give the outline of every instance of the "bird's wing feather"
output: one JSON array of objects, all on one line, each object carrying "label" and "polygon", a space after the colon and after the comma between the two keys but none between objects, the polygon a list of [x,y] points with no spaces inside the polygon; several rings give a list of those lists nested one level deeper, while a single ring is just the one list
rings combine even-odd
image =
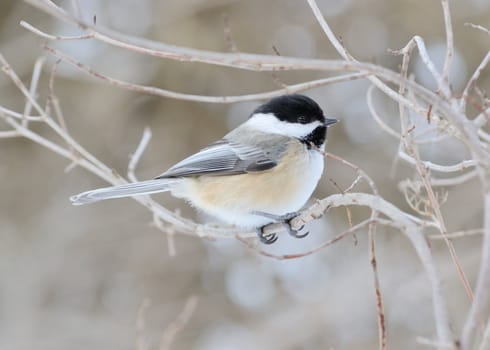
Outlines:
[{"label": "bird's wing feather", "polygon": [[214,143],[195,154],[183,160],[172,167],[169,170],[157,177],[157,179],[163,178],[186,177],[191,176],[208,175],[215,176],[241,174],[251,172],[267,170],[276,166],[276,162],[268,156],[264,150],[258,147],[230,141],[231,140],[223,139]]}]

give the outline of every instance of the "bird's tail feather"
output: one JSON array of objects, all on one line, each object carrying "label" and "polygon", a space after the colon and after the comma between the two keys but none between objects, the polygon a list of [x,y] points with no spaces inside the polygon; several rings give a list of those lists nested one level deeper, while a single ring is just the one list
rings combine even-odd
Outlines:
[{"label": "bird's tail feather", "polygon": [[84,192],[70,197],[70,200],[73,205],[81,205],[96,202],[102,200],[132,196],[163,192],[170,190],[170,185],[180,180],[178,179],[155,179],[145,181],[97,189]]}]

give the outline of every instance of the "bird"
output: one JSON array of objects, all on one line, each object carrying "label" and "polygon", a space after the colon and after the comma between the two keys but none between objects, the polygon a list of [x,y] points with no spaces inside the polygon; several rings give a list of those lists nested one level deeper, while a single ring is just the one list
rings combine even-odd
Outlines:
[{"label": "bird", "polygon": [[302,94],[286,94],[274,98],[256,108],[250,115],[246,121],[231,131],[222,138],[179,162],[160,175],[153,179],[91,190],[69,197],[73,205],[81,205],[107,199],[136,196],[169,191],[175,197],[185,199],[191,206],[228,224],[247,229],[255,229],[261,242],[267,244],[272,244],[278,239],[276,234],[266,234],[263,229],[268,224],[278,222],[288,224],[290,235],[299,238],[306,236],[291,228],[290,222],[307,202],[316,188],[324,169],[324,155],[327,138],[327,129],[339,120],[325,117],[322,108],[312,99]]}]

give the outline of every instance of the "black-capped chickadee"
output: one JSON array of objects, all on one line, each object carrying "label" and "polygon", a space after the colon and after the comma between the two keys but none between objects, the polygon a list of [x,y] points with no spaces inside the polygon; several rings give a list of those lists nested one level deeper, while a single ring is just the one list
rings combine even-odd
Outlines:
[{"label": "black-capped chickadee", "polygon": [[[278,238],[274,235],[265,235],[261,228],[269,223],[282,221],[287,222],[304,206],[316,187],[324,169],[324,151],[328,127],[336,123],[336,119],[326,118],[318,104],[306,96],[296,94],[277,97],[258,107],[251,115],[248,120],[233,130],[221,139],[175,165],[155,179],[83,192],[70,198],[73,204],[80,205],[108,199],[170,191],[173,196],[187,200],[195,207],[227,223],[240,227],[258,229],[259,237],[263,243],[272,243]],[[303,237],[296,232],[289,230],[295,237]]]}]

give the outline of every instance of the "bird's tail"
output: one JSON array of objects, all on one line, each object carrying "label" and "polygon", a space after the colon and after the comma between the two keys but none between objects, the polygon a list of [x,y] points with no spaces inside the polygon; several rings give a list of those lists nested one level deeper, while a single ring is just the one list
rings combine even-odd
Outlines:
[{"label": "bird's tail", "polygon": [[117,198],[163,192],[170,190],[170,185],[180,180],[178,179],[155,179],[145,181],[109,187],[101,188],[84,192],[70,197],[70,200],[73,205],[82,205],[113,198]]}]

